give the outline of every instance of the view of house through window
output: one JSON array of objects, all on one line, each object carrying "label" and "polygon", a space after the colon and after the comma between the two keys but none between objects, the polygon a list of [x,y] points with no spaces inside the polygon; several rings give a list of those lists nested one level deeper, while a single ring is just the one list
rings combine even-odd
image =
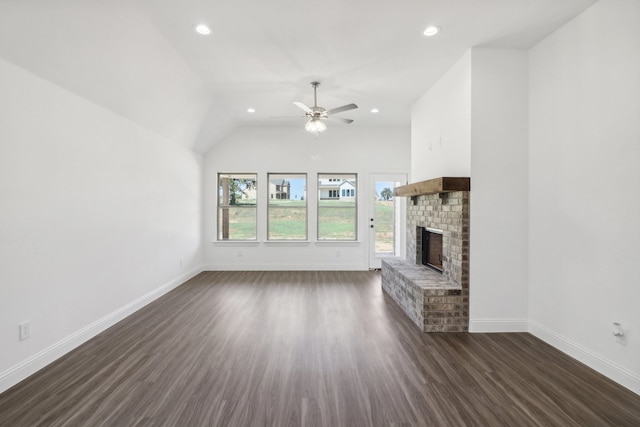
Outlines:
[{"label": "view of house through window", "polygon": [[356,240],[357,236],[357,174],[318,174],[318,240]]},{"label": "view of house through window", "polygon": [[268,178],[268,240],[307,240],[307,219],[306,174],[279,174],[269,173]]},{"label": "view of house through window", "polygon": [[220,173],[218,176],[218,186],[219,190],[218,199],[218,240],[256,240],[257,236],[257,212],[256,208],[257,190],[257,174],[228,174]]}]

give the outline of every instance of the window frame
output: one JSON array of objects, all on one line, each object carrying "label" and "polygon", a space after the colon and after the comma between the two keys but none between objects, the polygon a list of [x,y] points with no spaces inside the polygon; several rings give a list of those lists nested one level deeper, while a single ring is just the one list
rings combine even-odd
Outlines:
[{"label": "window frame", "polygon": [[[256,242],[258,239],[258,194],[259,187],[258,178],[258,173],[253,172],[249,173],[231,172],[217,172],[217,191],[216,196],[217,200],[216,221],[216,241],[225,242]],[[224,230],[221,230],[221,226],[224,219],[224,209],[254,209],[254,237],[245,239],[239,238],[224,238]],[[254,204],[222,204],[223,195],[221,194],[222,190],[222,183],[221,179],[224,177],[228,178],[241,179],[248,176],[253,178],[256,196]],[[228,229],[226,233],[230,233]]]},{"label": "window frame", "polygon": [[[353,172],[349,173],[344,173],[327,172],[323,173],[317,173],[317,178],[316,182],[317,186],[316,211],[316,238],[318,242],[351,242],[358,241],[358,227],[359,229],[358,218],[359,192],[358,173]],[[353,202],[353,207],[346,206],[343,208],[350,208],[354,210],[353,214],[354,220],[354,234],[353,238],[344,239],[322,238],[320,232],[321,208],[335,209],[333,207],[321,206],[323,200],[331,200],[338,199],[344,197]],[[341,184],[345,181],[351,181],[354,183],[353,196],[342,196],[342,190],[346,190],[346,194],[349,194],[351,189],[346,189],[338,188],[334,190],[328,190],[328,199],[321,199],[321,179],[329,183],[337,183]],[[333,197],[331,191],[335,192]]]},{"label": "window frame", "polygon": [[[267,184],[266,229],[266,242],[303,242],[309,240],[309,217],[308,194],[308,183],[309,185],[308,174],[305,172],[288,172],[284,173],[276,172],[268,172],[266,180]],[[279,177],[283,177],[282,179],[287,180],[286,176],[295,179],[304,179],[304,187],[303,191],[304,201],[304,206],[299,206],[296,208],[304,208],[304,237],[298,238],[271,238],[271,209],[283,209],[284,207],[272,202],[284,199],[273,197],[270,191],[272,176]],[[291,196],[291,190],[289,187],[289,196]],[[274,178],[278,180],[282,178]]]}]

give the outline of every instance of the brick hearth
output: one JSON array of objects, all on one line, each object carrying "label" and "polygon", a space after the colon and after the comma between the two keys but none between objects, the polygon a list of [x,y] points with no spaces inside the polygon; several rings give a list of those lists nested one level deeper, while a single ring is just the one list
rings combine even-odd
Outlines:
[{"label": "brick hearth", "polygon": [[[382,268],[382,287],[417,325],[425,332],[468,332],[469,284],[469,191],[453,191],[413,196],[407,199],[407,258],[391,258],[383,259]],[[421,226],[443,230],[443,272],[440,273],[421,265]]]}]

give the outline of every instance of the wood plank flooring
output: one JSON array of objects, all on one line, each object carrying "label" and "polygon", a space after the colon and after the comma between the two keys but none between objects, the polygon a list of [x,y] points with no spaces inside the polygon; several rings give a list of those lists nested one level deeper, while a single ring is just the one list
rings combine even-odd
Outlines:
[{"label": "wood plank flooring", "polygon": [[640,397],[607,379],[528,334],[423,334],[381,289],[379,272],[204,272],[1,395],[0,426],[472,426],[640,426]]}]

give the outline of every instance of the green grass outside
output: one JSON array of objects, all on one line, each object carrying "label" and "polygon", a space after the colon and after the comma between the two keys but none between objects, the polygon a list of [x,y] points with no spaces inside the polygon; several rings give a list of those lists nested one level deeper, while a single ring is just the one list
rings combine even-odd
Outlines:
[{"label": "green grass outside", "polygon": [[268,236],[269,239],[280,240],[303,240],[307,239],[307,232],[306,209],[302,203],[302,207],[296,207],[293,203],[290,207],[274,207],[269,210],[268,227],[269,225]]},{"label": "green grass outside", "polygon": [[302,200],[288,200],[270,199],[269,202],[269,206],[273,206],[294,207],[306,207],[306,201]]},{"label": "green grass outside", "polygon": [[356,240],[356,211],[355,206],[351,207],[338,203],[332,206],[328,205],[318,208],[318,240]]},{"label": "green grass outside", "polygon": [[[228,207],[229,219],[229,240],[256,240],[256,207],[250,208]],[[218,219],[218,238],[222,240],[222,214],[219,214]]]},{"label": "green grass outside", "polygon": [[[270,200],[269,219],[269,239],[283,240],[307,239],[306,205],[304,201],[294,200]],[[326,201],[321,201],[318,211],[318,238],[322,240],[354,240],[356,236],[356,211],[354,202]],[[256,209],[246,207],[229,207],[229,240],[256,240]],[[376,213],[376,252],[393,252],[393,201],[377,201],[375,205]],[[222,215],[219,215],[219,238],[222,239]]]},{"label": "green grass outside", "polygon": [[394,201],[376,201],[375,204],[375,251],[378,253],[394,253]]},{"label": "green grass outside", "polygon": [[356,205],[355,201],[350,201],[330,200],[323,200],[319,201],[319,208],[326,207],[356,207]]}]

